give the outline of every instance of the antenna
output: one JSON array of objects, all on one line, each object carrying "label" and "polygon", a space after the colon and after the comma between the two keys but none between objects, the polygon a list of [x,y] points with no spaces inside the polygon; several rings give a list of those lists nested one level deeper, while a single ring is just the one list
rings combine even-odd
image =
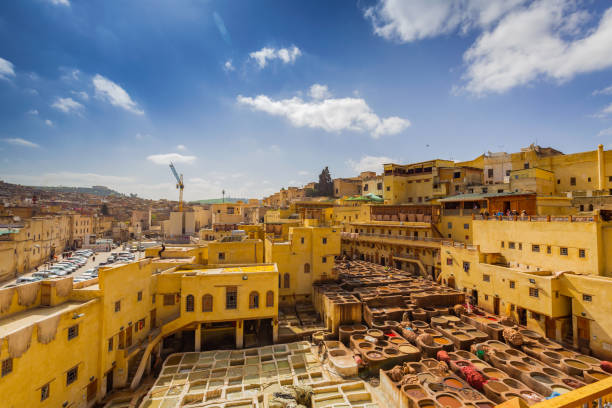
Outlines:
[{"label": "antenna", "polygon": [[222,193],[222,198],[223,196],[222,200],[222,203],[224,203],[225,190],[223,188]]}]

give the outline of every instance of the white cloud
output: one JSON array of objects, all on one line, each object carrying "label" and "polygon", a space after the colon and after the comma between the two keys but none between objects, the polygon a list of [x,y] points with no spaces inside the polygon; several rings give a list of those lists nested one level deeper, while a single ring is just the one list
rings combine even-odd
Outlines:
[{"label": "white cloud", "polygon": [[346,130],[364,132],[369,132],[374,139],[384,135],[397,134],[411,125],[408,120],[397,117],[382,118],[375,114],[362,98],[342,98],[306,101],[298,97],[294,97],[290,99],[274,100],[265,95],[259,95],[253,98],[239,95],[237,99],[238,104],[248,106],[255,110],[261,111],[276,116],[281,116],[287,118],[293,126],[300,127],[320,128],[328,132],[338,132]]},{"label": "white cloud", "polygon": [[64,81],[78,81],[79,79],[80,74],[80,70],[75,68],[60,67],[59,69],[64,72],[66,72],[59,78]]},{"label": "white cloud", "polygon": [[73,91],[75,90],[71,91],[72,94],[77,96],[83,100],[87,101],[88,99],[89,101],[89,96],[86,92],[82,91]]},{"label": "white cloud", "polygon": [[303,170],[302,170],[298,172],[298,175],[303,176],[307,176],[311,173],[310,172]]},{"label": "white cloud", "polygon": [[224,64],[224,70],[227,72],[233,71],[235,70],[235,66],[234,68],[231,58],[230,60],[227,60]]},{"label": "white cloud", "polygon": [[2,140],[9,144],[11,144],[17,146],[33,148],[37,148],[41,146],[33,142],[20,138],[6,138]]},{"label": "white cloud", "polygon": [[433,37],[458,31],[464,33],[476,27],[485,27],[489,26],[518,5],[525,3],[526,0],[380,0],[376,6],[366,9],[365,16],[372,22],[375,33],[386,39],[407,42]]},{"label": "white cloud", "polygon": [[309,95],[314,99],[324,99],[329,98],[333,95],[329,91],[327,85],[315,84],[313,84],[310,89],[309,91]]},{"label": "white cloud", "polygon": [[187,150],[186,146],[181,144],[180,144],[176,146],[176,149],[179,150],[183,151]]},{"label": "white cloud", "polygon": [[374,171],[378,173],[382,172],[384,164],[396,162],[391,158],[384,156],[363,156],[359,161],[355,161],[350,158],[347,162],[348,166],[353,170],[358,173],[369,171]]},{"label": "white cloud", "polygon": [[14,67],[13,63],[7,60],[0,57],[0,79],[4,79],[8,81],[9,77],[14,77],[15,75]]},{"label": "white cloud", "polygon": [[189,164],[194,162],[197,158],[195,156],[183,155],[176,153],[169,153],[165,154],[161,154],[151,155],[147,157],[147,160],[159,165],[167,165],[171,162],[176,163],[185,163]]},{"label": "white cloud", "polygon": [[76,101],[69,97],[67,98],[62,98],[58,97],[55,102],[50,106],[55,108],[65,113],[77,112],[84,108],[82,104]]},{"label": "white cloud", "polygon": [[541,0],[506,16],[492,31],[483,34],[479,38],[463,56],[468,68],[463,78],[467,81],[465,89],[478,95],[493,92],[502,93],[516,86],[527,84],[539,78],[552,79],[562,83],[581,73],[596,71],[612,66],[612,8],[605,12],[597,27],[583,35],[579,35],[587,18],[584,11],[575,10],[573,2],[558,0]]},{"label": "white cloud", "polygon": [[505,92],[514,87],[528,84],[541,79],[551,80],[562,83],[580,74],[596,71],[612,67],[612,8],[608,9],[594,26],[590,23],[594,16],[579,8],[580,2],[569,0],[424,0],[405,1],[400,0],[380,0],[377,6],[367,9],[365,15],[372,21],[375,33],[385,38],[408,42],[456,32],[483,31],[463,56],[466,70],[463,76],[464,85],[455,89],[465,90],[476,95]]},{"label": "white cloud", "polygon": [[601,111],[593,116],[597,117],[602,118],[612,114],[612,104],[609,105],[601,110]]},{"label": "white cloud", "polygon": [[27,88],[23,90],[25,91],[25,92],[31,95],[37,95],[39,94],[37,90],[36,89],[28,88]]},{"label": "white cloud", "polygon": [[612,85],[605,88],[593,91],[593,95],[612,95]]},{"label": "white cloud", "polygon": [[612,136],[612,127],[609,128],[601,130],[598,134],[599,137],[610,136]]},{"label": "white cloud", "polygon": [[108,102],[114,106],[120,107],[135,114],[141,115],[145,114],[143,110],[139,109],[138,105],[134,102],[126,91],[121,87],[112,81],[98,74],[96,74],[92,80],[95,90],[95,96]]},{"label": "white cloud", "polygon": [[51,4],[55,5],[68,6],[69,8],[70,4],[69,0],[49,0]]},{"label": "white cloud", "polygon": [[274,49],[276,48],[265,47],[258,51],[252,52],[249,54],[250,58],[255,60],[261,69],[265,68],[269,61],[279,59],[286,64],[290,63],[294,63],[297,58],[302,54],[300,48],[293,46],[289,48]]},{"label": "white cloud", "polygon": [[50,127],[53,127],[54,125],[54,124],[51,120],[47,119],[46,118],[45,123],[46,125]]},{"label": "white cloud", "polygon": [[39,114],[39,111],[36,109],[32,109],[27,112],[29,115],[33,115],[35,116]]}]

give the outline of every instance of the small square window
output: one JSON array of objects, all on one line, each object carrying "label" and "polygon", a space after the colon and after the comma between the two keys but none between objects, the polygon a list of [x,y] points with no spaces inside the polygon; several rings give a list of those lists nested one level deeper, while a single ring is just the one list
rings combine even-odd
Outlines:
[{"label": "small square window", "polygon": [[509,287],[512,289],[516,288],[515,287],[515,281],[511,281],[513,280],[509,281]]},{"label": "small square window", "polygon": [[13,366],[13,362],[12,358],[8,358],[4,360],[2,360],[1,375],[3,378],[6,374],[7,375],[12,372]]},{"label": "small square window", "polygon": [[386,189],[386,191],[390,191],[390,186],[387,186]]},{"label": "small square window", "polygon": [[449,257],[449,258],[446,259],[446,264],[450,266],[454,265],[453,264],[453,259]]},{"label": "small square window", "polygon": [[560,248],[560,255],[565,256],[569,255],[568,254],[568,248],[564,247]]},{"label": "small square window", "polygon": [[587,181],[590,182],[591,182],[591,177],[588,177]]},{"label": "small square window", "polygon": [[501,241],[501,248],[504,248],[505,246],[505,245],[504,241]]},{"label": "small square window", "polygon": [[486,295],[484,296],[485,300],[488,300],[488,295],[484,294]]},{"label": "small square window", "polygon": [[515,243],[513,242],[509,242],[508,244],[508,248],[511,249],[515,249]]},{"label": "small square window", "polygon": [[108,347],[107,347],[109,352],[113,350],[113,339],[112,337],[108,339]]},{"label": "small square window", "polygon": [[469,224],[464,224],[464,229],[467,229],[465,230],[469,229]]},{"label": "small square window", "polygon": [[532,311],[531,314],[531,316],[534,320],[539,321],[540,319],[540,314]]},{"label": "small square window", "polygon": [[486,274],[484,274],[483,277],[483,281],[488,282],[490,282],[490,275]]},{"label": "small square window", "polygon": [[143,294],[142,291],[139,291],[137,294],[137,301],[142,301]]},{"label": "small square window", "polygon": [[327,257],[322,257],[322,263],[327,263]]},{"label": "small square window", "polygon": [[164,294],[163,297],[163,305],[166,306],[171,306],[175,304],[175,296],[172,294]]},{"label": "small square window", "polygon": [[114,305],[114,310],[115,312],[119,312],[121,309],[121,301],[116,301]]},{"label": "small square window", "polygon": [[43,401],[49,398],[50,392],[50,384],[47,383],[41,387],[41,399],[39,400]]},{"label": "small square window", "polygon": [[584,258],[586,257],[586,253],[585,249],[579,249],[579,256],[580,258]]},{"label": "small square window", "polygon": [[582,296],[584,302],[585,301],[591,302],[592,300],[592,296],[587,294],[583,294]]},{"label": "small square window", "polygon": [[469,272],[470,267],[470,263],[465,261],[463,263],[463,269],[466,273]]},{"label": "small square window", "polygon": [[552,253],[551,246],[547,246],[547,254],[551,254]]},{"label": "small square window", "polygon": [[303,236],[302,238],[301,236],[300,242],[302,243],[300,244],[304,244],[305,241]]},{"label": "small square window", "polygon": [[538,245],[532,245],[532,252],[540,252],[540,246]]},{"label": "small square window", "polygon": [[539,297],[539,289],[530,287],[532,288],[529,288],[529,296],[534,297]]},{"label": "small square window", "polygon": [[521,250],[522,250],[522,243],[519,243],[518,245],[518,249]]},{"label": "small square window", "polygon": [[325,244],[323,245],[327,244],[327,238],[325,237],[323,238],[322,239],[322,244]]},{"label": "small square window", "polygon": [[218,255],[218,260],[225,260],[225,253],[223,252],[219,252]]},{"label": "small square window", "polygon": [[572,186],[576,186],[576,179],[575,177],[571,177],[570,180],[570,185]]},{"label": "small square window", "polygon": [[452,222],[448,222],[447,225],[447,227],[448,229],[452,229]]},{"label": "small square window", "polygon": [[78,324],[76,325],[74,325],[68,328],[68,340],[70,340],[78,336]]}]

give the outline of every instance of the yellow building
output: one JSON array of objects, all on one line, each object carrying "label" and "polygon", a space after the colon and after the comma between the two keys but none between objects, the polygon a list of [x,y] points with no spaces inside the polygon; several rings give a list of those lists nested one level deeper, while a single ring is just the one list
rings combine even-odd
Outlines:
[{"label": "yellow building", "polygon": [[510,315],[517,321],[555,340],[567,342],[576,347],[589,348],[597,355],[609,359],[612,355],[612,304],[609,300],[612,293],[612,247],[612,223],[595,216],[587,217],[533,217],[529,219],[508,221],[492,220],[473,220],[473,245],[447,243],[442,246],[442,271],[439,278],[444,284],[462,289],[473,297],[475,303],[493,313]]},{"label": "yellow building", "polygon": [[265,262],[273,262],[278,266],[279,278],[278,284],[281,303],[290,304],[301,301],[312,302],[313,288],[313,282],[335,279],[333,270],[335,257],[340,254],[340,231],[330,227],[290,227],[287,239],[273,239],[268,237],[265,242]]}]

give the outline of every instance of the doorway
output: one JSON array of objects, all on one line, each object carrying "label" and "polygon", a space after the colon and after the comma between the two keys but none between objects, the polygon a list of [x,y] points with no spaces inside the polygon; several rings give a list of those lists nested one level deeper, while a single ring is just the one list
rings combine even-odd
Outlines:
[{"label": "doorway", "polygon": [[455,289],[456,287],[455,278],[454,276],[450,276],[448,279],[448,286],[451,288]]},{"label": "doorway", "polygon": [[260,347],[273,344],[273,336],[272,319],[254,319],[252,320],[246,320],[243,322],[244,326],[244,347]]},{"label": "doorway", "polygon": [[182,332],[182,351],[185,352],[190,352],[195,350],[195,330],[185,330],[183,331]]},{"label": "doorway", "polygon": [[551,339],[555,339],[556,337],[556,324],[554,319],[550,317],[546,316],[545,318],[546,336],[547,337]]},{"label": "doorway", "polygon": [[155,329],[156,327],[156,309],[154,309],[150,311],[150,323],[151,329]]},{"label": "doorway", "polygon": [[114,369],[112,369],[106,372],[106,394],[108,394],[112,392],[113,388],[113,383]]},{"label": "doorway", "polygon": [[126,343],[125,347],[128,348],[132,345],[132,326],[128,326],[126,330]]},{"label": "doorway", "polygon": [[582,317],[576,316],[577,329],[578,345],[580,347],[589,347],[590,339],[590,320]]},{"label": "doorway", "polygon": [[471,301],[474,306],[478,306],[478,291],[475,289],[473,289],[471,293]]},{"label": "doorway", "polygon": [[493,299],[493,306],[495,316],[500,314],[500,299],[498,296],[494,296]]},{"label": "doorway", "polygon": [[517,307],[517,313],[519,320],[519,324],[525,326],[527,323],[527,313],[526,309],[519,307]]}]

